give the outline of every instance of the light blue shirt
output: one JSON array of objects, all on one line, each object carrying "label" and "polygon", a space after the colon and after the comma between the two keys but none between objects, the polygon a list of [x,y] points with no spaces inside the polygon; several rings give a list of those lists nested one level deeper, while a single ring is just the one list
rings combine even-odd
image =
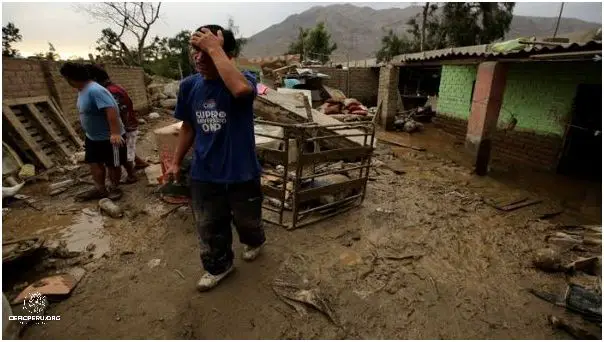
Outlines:
[{"label": "light blue shirt", "polygon": [[110,128],[105,109],[113,106],[116,110],[120,126],[120,134],[124,136],[125,132],[124,126],[119,115],[119,108],[117,103],[109,91],[102,86],[95,82],[90,82],[78,93],[77,106],[82,127],[88,139],[95,141],[109,140],[111,135]]}]

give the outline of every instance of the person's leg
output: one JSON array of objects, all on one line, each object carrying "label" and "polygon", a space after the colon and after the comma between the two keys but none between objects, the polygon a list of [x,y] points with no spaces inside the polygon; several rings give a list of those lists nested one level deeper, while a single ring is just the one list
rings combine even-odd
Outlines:
[{"label": "person's leg", "polygon": [[191,204],[200,243],[200,256],[202,264],[206,272],[199,281],[198,288],[201,291],[209,290],[218,284],[218,282],[232,270],[233,260],[232,244],[231,217],[230,209],[228,203],[225,185],[203,182],[191,181]]},{"label": "person's leg", "polygon": [[106,173],[106,169],[104,165],[100,163],[90,163],[90,169],[91,173],[96,189],[101,193],[106,194],[107,190],[105,185]]},{"label": "person's leg", "polygon": [[121,197],[122,193],[119,187],[121,179],[122,170],[121,167],[126,164],[127,152],[125,145],[121,146],[116,146],[107,141],[107,145],[105,146],[106,152],[105,164],[106,164],[111,185],[111,189],[109,191],[113,198],[117,198]]},{"label": "person's leg", "polygon": [[127,156],[126,157],[126,162],[123,167],[126,169],[127,175],[126,183],[129,184],[136,182],[137,178],[135,173],[134,160],[135,162],[136,143],[138,131],[132,131],[126,133],[126,152]]},{"label": "person's leg", "polygon": [[94,182],[95,188],[83,192],[76,195],[75,200],[78,201],[85,201],[89,200],[100,199],[107,196],[108,192],[105,185],[106,170],[104,165],[105,161],[104,154],[104,145],[102,141],[93,141],[87,138],[85,139],[85,162],[89,164],[92,177]]},{"label": "person's leg", "polygon": [[263,196],[259,178],[248,182],[230,185],[229,188],[229,204],[233,213],[233,221],[239,236],[240,241],[244,246],[243,258],[248,261],[254,260],[259,254],[266,239],[263,227],[262,216],[262,206]]},{"label": "person's leg", "polygon": [[135,169],[143,169],[149,166],[149,163],[148,163],[139,157],[140,156],[135,155],[135,160],[134,165],[135,163]]}]

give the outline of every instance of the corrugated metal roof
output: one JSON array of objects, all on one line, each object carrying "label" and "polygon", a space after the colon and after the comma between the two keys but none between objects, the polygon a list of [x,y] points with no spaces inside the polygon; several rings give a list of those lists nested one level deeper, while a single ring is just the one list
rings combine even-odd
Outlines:
[{"label": "corrugated metal roof", "polygon": [[600,41],[591,40],[586,42],[554,45],[528,44],[526,48],[519,50],[503,52],[492,51],[493,44],[488,44],[472,46],[441,49],[401,55],[395,56],[390,62],[395,64],[407,62],[420,61],[437,60],[449,58],[492,57],[504,57],[521,56],[535,54],[592,50],[601,50],[602,46]]}]

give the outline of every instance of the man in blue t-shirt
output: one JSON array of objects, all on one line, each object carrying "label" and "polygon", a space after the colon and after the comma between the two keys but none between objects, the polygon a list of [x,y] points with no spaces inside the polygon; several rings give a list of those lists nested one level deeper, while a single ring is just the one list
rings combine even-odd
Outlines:
[{"label": "man in blue t-shirt", "polygon": [[[95,185],[95,189],[78,194],[76,200],[89,200],[107,197],[114,199],[121,197],[121,192],[118,188],[121,176],[121,165],[126,164],[126,149],[124,140],[125,128],[119,116],[118,105],[107,89],[93,81],[85,65],[77,63],[67,62],[61,67],[60,72],[70,85],[78,90],[77,106],[83,131],[85,135],[85,162],[89,164]],[[111,182],[112,188],[108,190],[105,185],[106,170]]]},{"label": "man in blue t-shirt", "polygon": [[263,198],[260,183],[260,166],[256,156],[253,117],[253,102],[256,95],[256,80],[252,73],[239,71],[233,60],[236,43],[233,33],[215,24],[199,27],[190,40],[196,68],[199,73],[188,77],[181,82],[174,117],[183,121],[173,163],[167,172],[178,178],[182,160],[193,145],[193,158],[191,169],[192,206],[201,246],[201,259],[205,272],[197,284],[198,290],[203,291],[213,288],[233,270],[232,234],[231,221],[233,221],[241,242],[244,246],[243,260],[252,261],[258,256],[265,241],[261,212]]}]

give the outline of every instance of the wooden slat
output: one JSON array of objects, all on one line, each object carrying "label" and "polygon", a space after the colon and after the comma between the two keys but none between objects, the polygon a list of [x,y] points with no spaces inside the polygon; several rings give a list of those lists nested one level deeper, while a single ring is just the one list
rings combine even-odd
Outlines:
[{"label": "wooden slat", "polygon": [[262,185],[262,190],[264,195],[268,197],[270,197],[281,200],[283,197],[283,190],[281,189],[277,189],[277,188],[265,185]]},{"label": "wooden slat", "polygon": [[38,144],[36,144],[25,128],[17,118],[11,109],[7,105],[3,105],[3,115],[9,122],[14,128],[28,147],[33,151],[37,159],[42,163],[45,168],[49,168],[53,166],[53,162],[49,159],[47,155],[42,152]]},{"label": "wooden slat", "polygon": [[56,143],[63,152],[66,157],[70,157],[70,151],[66,149],[64,145],[60,143],[60,139],[55,131],[46,121],[42,116],[42,115],[38,110],[33,104],[27,104],[26,106],[34,118],[42,127],[48,134]]},{"label": "wooden slat", "polygon": [[342,192],[348,189],[359,189],[363,187],[366,181],[365,177],[345,182],[337,183],[315,188],[312,188],[307,190],[299,191],[297,195],[297,199],[298,203],[304,202],[310,200],[318,198],[324,195],[337,194]]},{"label": "wooden slat", "polygon": [[284,165],[288,162],[288,155],[283,151],[278,150],[259,146],[257,146],[256,149],[258,157],[266,161],[279,164]]},{"label": "wooden slat", "polygon": [[70,137],[76,144],[80,148],[84,146],[83,142],[73,128],[70,123],[68,123],[58,105],[52,97],[48,103],[49,108],[53,115],[55,116],[65,129]]},{"label": "wooden slat", "polygon": [[349,148],[345,148],[330,150],[314,153],[303,153],[299,155],[299,162],[303,164],[324,162],[331,161],[338,161],[344,159],[354,159],[358,158],[367,157],[371,155],[372,151],[372,147],[367,146],[365,147]]},{"label": "wooden slat", "polygon": [[3,105],[11,106],[20,105],[31,104],[41,102],[45,102],[49,100],[49,96],[37,96],[35,97],[17,98],[13,99],[9,99],[3,100]]}]

